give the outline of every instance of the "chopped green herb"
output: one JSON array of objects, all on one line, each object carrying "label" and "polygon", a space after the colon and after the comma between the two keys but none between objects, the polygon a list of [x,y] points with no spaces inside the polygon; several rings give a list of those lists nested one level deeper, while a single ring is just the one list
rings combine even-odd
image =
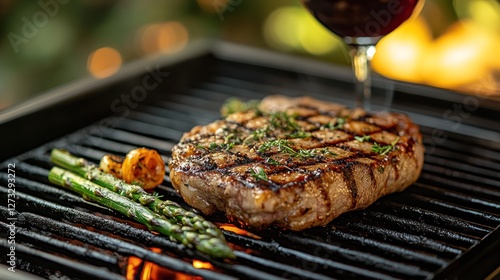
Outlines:
[{"label": "chopped green herb", "polygon": [[268,141],[264,143],[259,147],[258,152],[261,153],[265,152],[273,147],[277,147],[278,151],[286,153],[292,155],[296,154],[295,150],[294,149],[290,147],[290,144],[288,140],[284,139],[278,139],[274,140]]},{"label": "chopped green herb", "polygon": [[321,153],[324,155],[328,155],[337,156],[338,154],[332,152],[326,147],[321,149]]},{"label": "chopped green herb", "polygon": [[251,168],[250,167],[249,171],[251,175],[251,176],[258,180],[269,181],[268,176],[263,168],[259,167],[256,172],[255,169]]},{"label": "chopped green herb", "polygon": [[267,158],[265,162],[272,165],[280,165],[280,163],[276,160],[272,158]]},{"label": "chopped green herb", "polygon": [[212,150],[216,148],[217,146],[217,144],[213,142],[208,146],[204,146],[200,144],[195,145],[197,148],[207,150]]},{"label": "chopped green herb", "polygon": [[228,133],[224,138],[224,143],[227,144],[239,144],[241,141],[237,136],[235,133]]},{"label": "chopped green herb", "polygon": [[368,142],[370,140],[371,136],[369,135],[364,135],[362,136],[354,136],[354,138],[356,141],[363,142]]},{"label": "chopped green herb", "polygon": [[305,138],[312,137],[310,133],[306,132],[299,126],[295,120],[296,116],[294,115],[289,115],[285,112],[277,112],[270,115],[269,121],[272,128],[281,129],[288,131],[293,133],[286,135],[289,138]]},{"label": "chopped green herb", "polygon": [[233,113],[239,112],[243,112],[249,110],[255,110],[257,114],[261,114],[258,108],[260,101],[256,100],[250,100],[246,102],[245,102],[238,98],[230,98],[226,100],[222,106],[220,111],[222,116],[226,117],[227,116]]},{"label": "chopped green herb", "polygon": [[198,144],[194,146],[197,148],[200,149],[207,149],[207,148],[201,145]]},{"label": "chopped green herb", "polygon": [[296,154],[296,156],[303,158],[308,158],[317,156],[317,151],[315,150],[299,150]]},{"label": "chopped green herb", "polygon": [[295,116],[289,115],[285,112],[277,112],[272,114],[271,113],[269,121],[271,125],[275,128],[280,129],[282,129],[286,131],[300,131],[301,129],[299,125],[295,122]]},{"label": "chopped green herb", "polygon": [[232,128],[228,126],[224,126],[219,129],[215,133],[218,137],[221,133],[224,138],[224,144],[228,144],[232,143],[236,144],[240,144],[242,140],[240,138],[241,131],[236,128]]},{"label": "chopped green herb", "polygon": [[259,147],[258,152],[261,153],[265,152],[273,147],[277,147],[279,151],[287,154],[293,157],[308,158],[323,155],[330,155],[337,156],[337,154],[331,152],[326,148],[305,150],[307,149],[301,149],[297,151],[290,147],[290,142],[285,139],[275,139],[277,140],[272,140],[264,143]]},{"label": "chopped green herb", "polygon": [[259,129],[258,129],[252,132],[252,133],[242,142],[247,143],[252,140],[259,141],[267,136],[268,136],[269,127],[267,126],[264,127]]},{"label": "chopped green herb", "polygon": [[338,117],[340,118],[337,118],[336,122],[331,121],[328,123],[322,126],[321,127],[322,130],[327,129],[335,130],[343,128],[344,124],[346,123],[346,119],[342,117]]},{"label": "chopped green herb", "polygon": [[383,173],[385,170],[386,169],[382,166],[379,166],[377,169],[377,170],[379,173]]},{"label": "chopped green herb", "polygon": [[220,146],[218,145],[214,142],[212,142],[211,144],[210,142],[209,150],[214,150],[218,148]]},{"label": "chopped green herb", "polygon": [[311,133],[309,133],[301,130],[299,131],[298,131],[292,134],[287,135],[287,137],[292,138],[307,138],[311,137]]},{"label": "chopped green herb", "polygon": [[294,156],[297,156],[303,158],[309,158],[319,156],[323,156],[330,155],[337,156],[337,154],[330,152],[327,147],[320,149],[302,150],[298,150]]},{"label": "chopped green herb", "polygon": [[371,147],[371,151],[372,151],[381,155],[386,155],[395,149],[395,146],[399,140],[399,137],[397,137],[390,145],[382,146],[377,143],[376,143]]}]

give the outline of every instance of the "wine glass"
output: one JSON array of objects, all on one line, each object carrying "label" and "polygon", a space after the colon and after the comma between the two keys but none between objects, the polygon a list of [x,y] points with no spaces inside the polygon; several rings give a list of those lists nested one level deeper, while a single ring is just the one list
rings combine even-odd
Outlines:
[{"label": "wine glass", "polygon": [[341,37],[346,44],[350,46],[350,52],[356,84],[356,107],[370,110],[371,88],[371,80],[370,63],[375,53],[375,46],[382,37],[390,33],[404,22],[414,15],[419,13],[423,5],[425,0],[301,0],[303,4],[317,20],[334,33]]}]

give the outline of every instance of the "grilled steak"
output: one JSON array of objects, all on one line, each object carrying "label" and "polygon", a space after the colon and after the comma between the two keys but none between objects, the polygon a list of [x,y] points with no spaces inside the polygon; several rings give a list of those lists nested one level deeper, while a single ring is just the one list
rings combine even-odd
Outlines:
[{"label": "grilled steak", "polygon": [[361,109],[350,110],[338,104],[324,102],[309,97],[291,98],[280,96],[269,96],[261,102],[258,109],[233,114],[205,126],[197,126],[183,136],[181,140],[172,150],[172,159],[169,164],[171,182],[187,203],[208,215],[218,210],[225,212],[227,216],[247,226],[260,228],[273,225],[292,230],[300,230],[315,226],[325,225],[344,212],[367,207],[381,196],[391,193],[401,191],[416,181],[422,169],[424,148],[419,128],[405,115],[394,113],[368,113]]}]

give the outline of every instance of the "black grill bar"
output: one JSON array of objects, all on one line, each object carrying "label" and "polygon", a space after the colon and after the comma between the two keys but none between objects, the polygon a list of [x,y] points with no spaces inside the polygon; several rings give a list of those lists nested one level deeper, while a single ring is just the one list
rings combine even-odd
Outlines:
[{"label": "black grill bar", "polygon": [[450,203],[440,199],[430,198],[417,194],[407,194],[409,198],[406,202],[409,204],[413,204],[418,203],[418,205],[422,205],[431,210],[434,211],[447,214],[458,218],[472,222],[472,224],[479,223],[482,225],[485,225],[492,228],[496,228],[496,227],[500,221],[498,217],[490,213],[476,210],[472,208],[453,203]]},{"label": "black grill bar", "polygon": [[[219,109],[226,98],[260,99],[271,94],[283,94],[291,96],[309,95],[328,101],[347,102],[351,92],[340,83],[334,96],[328,86],[312,86],[312,82],[296,75],[263,68],[257,74],[255,66],[235,71],[239,64],[220,62],[224,66],[215,68],[204,80],[171,90],[155,92],[149,102],[145,102],[130,110],[125,118],[118,116],[108,118],[21,155],[0,165],[0,198],[6,200],[8,191],[7,163],[16,163],[16,210],[19,250],[25,270],[46,277],[62,274],[77,278],[84,271],[90,271],[84,275],[98,279],[122,279],[129,257],[136,257],[168,269],[207,279],[282,279],[427,279],[448,277],[466,261],[473,260],[480,248],[486,252],[490,246],[496,246],[500,223],[500,143],[468,137],[446,130],[446,139],[433,142],[432,150],[428,148],[423,172],[418,182],[401,193],[386,196],[364,210],[344,214],[327,226],[298,232],[282,231],[275,228],[258,230],[247,229],[248,235],[223,230],[227,239],[236,251],[237,259],[233,261],[214,260],[154,233],[123,215],[85,200],[74,194],[51,184],[47,178],[48,170],[53,166],[49,159],[50,150],[55,147],[66,149],[97,164],[102,156],[108,153],[123,155],[133,148],[146,147],[157,149],[168,162],[171,150],[182,134],[196,125],[203,125],[219,118]],[[166,176],[164,183],[156,190],[164,197],[187,207]],[[7,225],[7,209],[0,206],[0,228],[4,231]],[[214,269],[198,269],[193,266],[193,260],[209,262]],[[432,139],[436,128],[421,126],[425,140]],[[231,224],[222,214],[207,218],[222,224]],[[1,251],[8,248],[4,241],[0,245]]]},{"label": "black grill bar", "polygon": [[[42,274],[43,268],[41,267],[59,267],[60,270],[63,270],[66,275],[75,279],[84,279],[86,278],[108,280],[121,280],[125,279],[124,277],[101,267],[84,264],[62,257],[31,248],[22,244],[16,244],[16,254],[24,261],[26,261],[40,265],[40,269],[33,271],[38,274]],[[0,240],[0,247],[2,250],[2,256],[4,256],[8,253],[8,249],[11,245],[5,240]],[[39,275],[40,276],[48,277],[46,275]]]},{"label": "black grill bar", "polygon": [[450,162],[448,158],[437,157],[434,155],[427,155],[426,158],[427,162],[432,163],[431,167],[432,166],[438,166],[442,168],[446,168],[451,169],[462,172],[465,172],[471,175],[485,177],[492,179],[494,181],[500,179],[500,173],[499,173],[493,169],[487,169],[483,167],[478,167],[460,162]]},{"label": "black grill bar", "polygon": [[326,258],[320,258],[313,254],[303,252],[303,248],[299,250],[284,246],[274,241],[269,242],[244,237],[230,233],[231,234],[227,234],[229,241],[240,241],[245,240],[246,244],[251,244],[251,247],[256,249],[264,255],[268,255],[268,258],[275,259],[280,262],[294,264],[301,264],[306,267],[314,268],[314,271],[320,271],[325,275],[329,275],[330,271],[335,271],[336,276],[342,278],[351,278],[360,277],[370,279],[394,279],[389,273],[380,273],[373,270],[365,269],[347,264],[344,263],[345,260],[341,262],[337,262]]},{"label": "black grill bar", "polygon": [[[63,254],[72,258],[82,259],[86,259],[90,264],[98,266],[117,267],[119,260],[115,256],[108,254],[104,254],[84,247],[78,246],[52,238],[48,236],[33,232],[24,228],[16,228],[16,240],[36,245],[38,247],[42,247],[44,246],[49,247],[52,252]],[[0,222],[0,228],[6,232],[8,231],[8,224]],[[9,213],[3,206],[0,211],[3,215]]]},{"label": "black grill bar", "polygon": [[447,160],[447,163],[453,163],[457,162],[464,163],[471,167],[478,167],[483,169],[481,170],[486,170],[487,172],[491,171],[495,171],[500,169],[500,163],[495,162],[490,159],[486,159],[479,157],[471,155],[463,156],[465,155],[461,152],[453,150],[447,150],[447,147],[439,147],[439,149],[435,149],[432,153],[428,155],[428,160],[430,160],[434,157],[443,159]]},{"label": "black grill bar", "polygon": [[[394,260],[403,260],[409,263],[415,263],[424,268],[428,267],[434,269],[438,268],[448,263],[450,259],[446,259],[441,256],[439,256],[410,248],[406,248],[389,243],[386,241],[380,241],[373,239],[367,238],[358,234],[351,234],[351,233],[334,229],[332,229],[327,232],[327,238],[317,236],[306,233],[305,236],[318,240],[334,240],[338,243],[340,243],[344,246],[348,244],[361,251],[359,248],[364,248],[370,252],[370,254],[375,254],[384,257],[391,258]],[[325,233],[321,233],[320,236],[323,236]]]},{"label": "black grill bar", "polygon": [[407,205],[392,201],[387,201],[379,204],[380,209],[383,209],[389,213],[402,214],[407,217],[410,217],[415,220],[425,224],[442,227],[443,229],[447,229],[453,232],[466,234],[477,238],[475,240],[482,238],[493,229],[493,228],[480,225],[441,213],[439,213],[418,207]]},{"label": "black grill bar", "polygon": [[472,206],[477,209],[480,209],[486,212],[493,213],[499,213],[500,209],[500,205],[490,200],[481,198],[473,197],[469,195],[462,194],[454,191],[443,191],[442,189],[428,185],[417,182],[415,185],[419,188],[415,189],[415,193],[425,194],[425,195],[450,201],[455,201],[459,204],[466,204]]},{"label": "black grill bar", "polygon": [[[91,136],[102,138],[103,140],[108,139],[112,140],[119,143],[123,143],[123,141],[137,147],[142,146],[153,148],[159,151],[164,151],[165,149],[169,151],[173,147],[173,143],[170,143],[166,141],[144,136],[134,133],[132,133],[116,129],[114,130],[106,130],[105,133],[99,134],[101,133],[93,133],[89,135],[93,135]],[[98,141],[94,143],[100,144],[102,142]]]},{"label": "black grill bar", "polygon": [[172,140],[179,139],[183,135],[183,131],[171,129],[164,127],[127,119],[117,124],[116,128],[131,132],[137,133],[146,136],[156,136],[161,139],[168,140]]},{"label": "black grill bar", "polygon": [[244,253],[240,251],[236,251],[235,254],[239,260],[250,266],[258,265],[260,267],[266,267],[278,273],[286,272],[282,276],[285,278],[289,278],[286,276],[295,276],[301,279],[327,280],[332,278],[324,275],[309,271],[304,270],[291,265],[287,265],[280,262],[272,261],[268,259],[254,256],[250,254]]},{"label": "black grill bar", "polygon": [[358,262],[366,263],[378,270],[382,272],[399,275],[401,277],[424,277],[430,273],[430,271],[425,271],[420,267],[412,265],[408,265],[372,254],[351,249],[330,243],[322,242],[312,239],[290,234],[282,234],[281,237],[285,238],[287,242],[287,246],[298,248],[307,248],[306,250],[314,252],[321,252],[323,257],[348,260],[354,265]]},{"label": "black grill bar", "polygon": [[472,174],[456,170],[453,170],[448,167],[444,167],[440,166],[430,163],[428,163],[425,168],[426,171],[430,173],[436,174],[439,176],[448,175],[448,180],[452,180],[464,182],[464,181],[469,184],[473,184],[477,185],[480,184],[485,193],[489,195],[495,196],[500,198],[500,196],[495,190],[487,191],[491,188],[496,188],[500,187],[500,182],[486,177],[489,174],[485,174],[485,176],[479,176]]},{"label": "black grill bar", "polygon": [[415,221],[410,221],[406,218],[402,218],[398,216],[390,214],[374,211],[367,213],[366,218],[370,219],[377,220],[379,225],[389,227],[401,231],[406,230],[406,232],[411,233],[417,236],[423,236],[431,238],[438,241],[445,242],[456,247],[464,249],[479,241],[481,238],[476,238],[452,231],[426,223]]},{"label": "black grill bar", "polygon": [[352,222],[348,222],[344,225],[335,227],[348,232],[364,232],[366,233],[365,237],[369,237],[374,239],[387,241],[409,249],[413,248],[416,249],[418,248],[422,251],[434,254],[439,254],[445,257],[451,258],[462,253],[464,249],[442,242],[436,241],[430,238],[396,230],[372,224],[366,224],[359,221],[354,221]]},{"label": "black grill bar", "polygon": [[455,190],[459,192],[463,192],[469,194],[482,197],[489,199],[499,200],[500,196],[495,189],[484,186],[477,185],[473,182],[466,182],[450,177],[445,176],[441,173],[442,174],[434,174],[432,169],[425,168],[424,170],[428,171],[423,173],[419,181],[425,182],[429,184],[433,184],[448,189]]}]

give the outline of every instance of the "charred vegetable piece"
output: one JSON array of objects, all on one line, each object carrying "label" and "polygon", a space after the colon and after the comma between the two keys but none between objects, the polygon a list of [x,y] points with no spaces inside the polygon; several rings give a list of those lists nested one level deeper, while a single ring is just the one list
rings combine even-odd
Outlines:
[{"label": "charred vegetable piece", "polygon": [[122,174],[122,170],[123,162],[124,158],[119,156],[113,155],[106,155],[102,157],[102,158],[99,166],[101,170],[107,173],[109,173],[120,179],[123,178]]}]

